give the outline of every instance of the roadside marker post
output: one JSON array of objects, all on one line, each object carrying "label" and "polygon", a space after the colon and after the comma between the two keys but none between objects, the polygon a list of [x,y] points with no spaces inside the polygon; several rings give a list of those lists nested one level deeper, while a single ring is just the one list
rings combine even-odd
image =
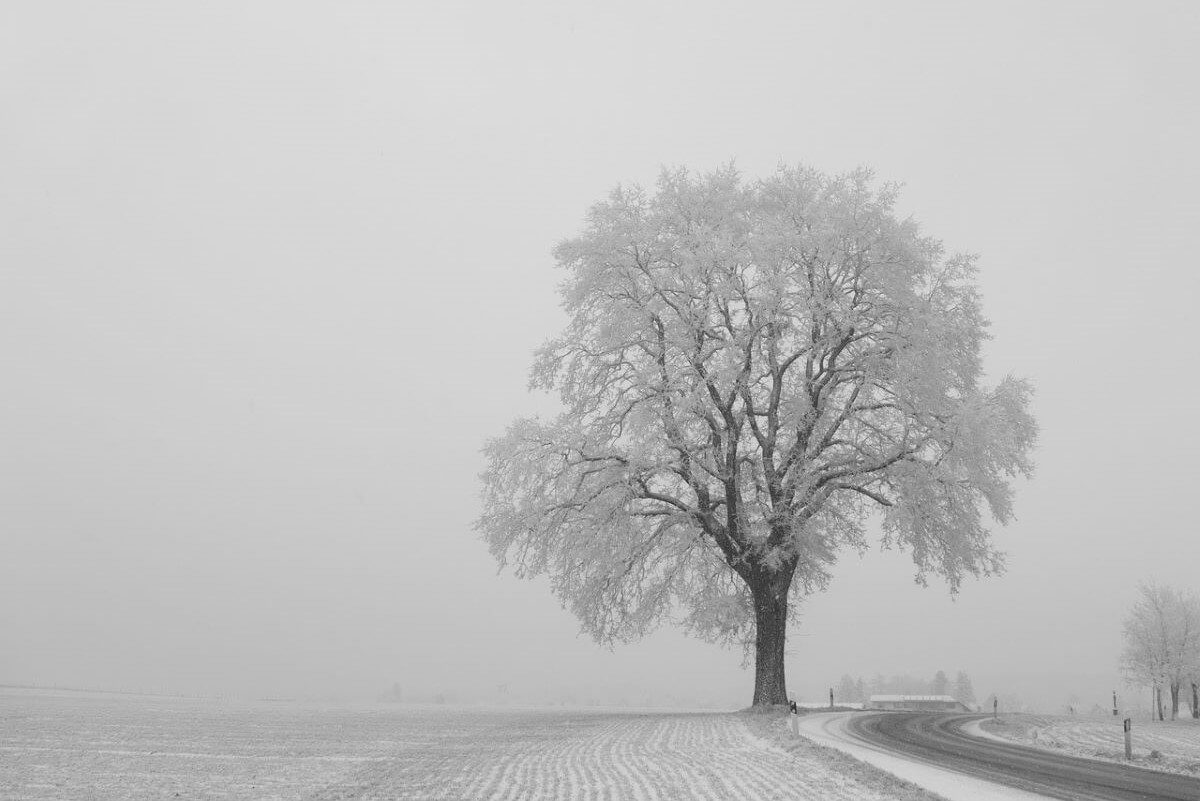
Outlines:
[{"label": "roadside marker post", "polygon": [[1132,722],[1131,718],[1126,718],[1123,725],[1124,729],[1125,756],[1126,760],[1132,760]]}]

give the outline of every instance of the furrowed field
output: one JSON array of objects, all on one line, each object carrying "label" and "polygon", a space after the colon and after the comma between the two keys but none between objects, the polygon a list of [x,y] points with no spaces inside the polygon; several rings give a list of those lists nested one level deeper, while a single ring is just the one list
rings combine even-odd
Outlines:
[{"label": "furrowed field", "polygon": [[925,799],[924,793],[852,761],[788,736],[780,719],[728,714],[655,714],[560,711],[479,710],[401,706],[326,707],[288,703],[241,704],[189,699],[0,690],[0,799],[205,799],[228,798],[281,799],[718,799]]}]

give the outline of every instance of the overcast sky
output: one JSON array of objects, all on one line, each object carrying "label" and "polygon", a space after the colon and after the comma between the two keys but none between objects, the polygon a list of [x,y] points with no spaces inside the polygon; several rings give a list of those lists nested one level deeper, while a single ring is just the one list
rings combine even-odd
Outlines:
[{"label": "overcast sky", "polygon": [[951,249],[979,253],[985,309],[993,324],[986,370],[1031,378],[1041,432],[1036,479],[1019,485],[1016,521],[995,534],[1011,565],[1005,577],[966,584],[955,601],[941,583],[919,588],[904,554],[845,555],[829,591],[808,601],[789,637],[789,690],[815,699],[841,675],[968,670],[979,693],[1013,693],[1044,704],[1105,702],[1117,680],[1120,624],[1141,579],[1197,588],[1197,251],[1200,173],[1200,4],[1180,3],[555,3],[4,3],[0,23],[0,681],[196,693],[372,696],[400,683],[410,693],[484,694],[507,682],[515,693],[642,698],[671,692],[748,705],[754,678],[740,656],[666,631],[610,653],[590,643],[541,582],[501,575],[470,525],[478,510],[479,447],[515,417],[554,407],[525,389],[532,351],[562,324],[550,247],[579,230],[586,209],[620,181],[651,185],[664,164],[707,170],[734,159],[749,179],[798,161],[832,173],[864,165],[906,185],[900,206]]}]

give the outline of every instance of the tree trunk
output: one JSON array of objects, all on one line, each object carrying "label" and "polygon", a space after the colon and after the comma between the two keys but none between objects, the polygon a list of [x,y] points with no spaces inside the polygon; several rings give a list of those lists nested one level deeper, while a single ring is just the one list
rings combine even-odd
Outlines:
[{"label": "tree trunk", "polygon": [[1178,717],[1180,682],[1172,681],[1170,685],[1171,707],[1171,720],[1175,721]]},{"label": "tree trunk", "polygon": [[1164,721],[1164,712],[1161,689],[1158,685],[1155,685],[1153,689],[1154,706],[1157,713],[1158,721]]},{"label": "tree trunk", "polygon": [[1191,685],[1192,694],[1191,715],[1193,719],[1200,719],[1200,683],[1196,682],[1192,682]]},{"label": "tree trunk", "polygon": [[789,703],[786,688],[784,660],[789,587],[792,573],[787,571],[782,575],[765,576],[762,580],[749,582],[755,609],[756,622],[754,707]]}]

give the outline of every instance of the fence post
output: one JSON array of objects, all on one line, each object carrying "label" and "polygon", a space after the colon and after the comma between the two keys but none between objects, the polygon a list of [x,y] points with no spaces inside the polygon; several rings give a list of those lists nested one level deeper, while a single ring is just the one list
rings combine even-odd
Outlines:
[{"label": "fence post", "polygon": [[1126,760],[1132,760],[1132,722],[1131,718],[1126,718],[1124,721],[1124,730],[1125,756]]}]

